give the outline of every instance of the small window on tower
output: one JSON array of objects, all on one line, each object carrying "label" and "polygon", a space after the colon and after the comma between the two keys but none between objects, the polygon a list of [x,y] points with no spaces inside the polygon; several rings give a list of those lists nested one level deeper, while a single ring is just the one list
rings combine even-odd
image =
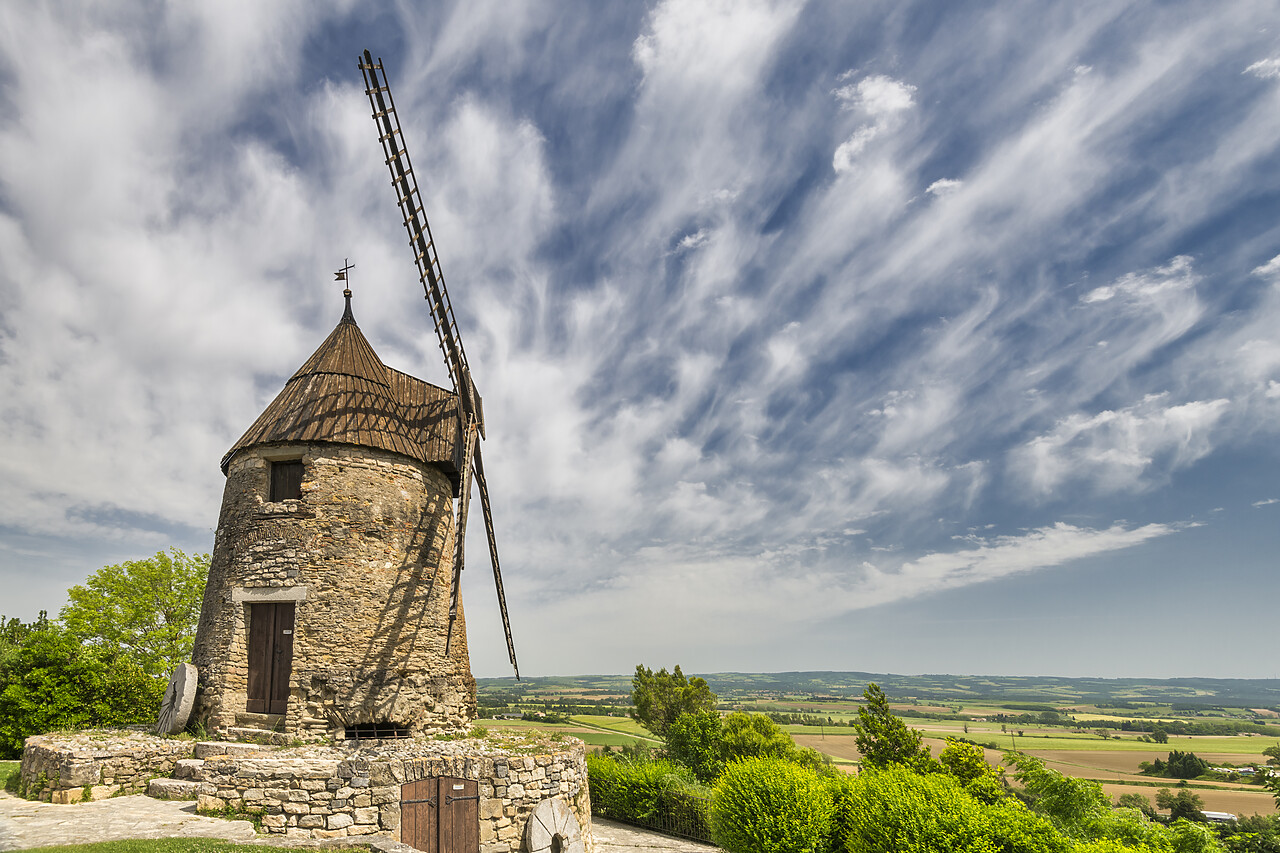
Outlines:
[{"label": "small window on tower", "polygon": [[269,501],[275,502],[302,498],[301,487],[303,472],[303,463],[299,461],[271,462],[270,487]]}]

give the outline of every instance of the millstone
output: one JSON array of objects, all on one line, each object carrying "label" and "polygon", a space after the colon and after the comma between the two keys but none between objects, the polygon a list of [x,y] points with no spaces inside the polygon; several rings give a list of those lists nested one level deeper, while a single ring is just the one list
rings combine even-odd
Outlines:
[{"label": "millstone", "polygon": [[172,674],[161,704],[158,721],[154,730],[157,735],[167,735],[182,731],[188,722],[194,703],[197,681],[197,671],[195,666],[189,663],[184,663],[176,667]]}]

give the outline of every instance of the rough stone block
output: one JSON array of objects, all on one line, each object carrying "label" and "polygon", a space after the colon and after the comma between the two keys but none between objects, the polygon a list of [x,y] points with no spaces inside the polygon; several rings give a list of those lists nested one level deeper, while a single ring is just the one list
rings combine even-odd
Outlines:
[{"label": "rough stone block", "polygon": [[328,816],[327,821],[328,828],[332,830],[337,829],[344,829],[354,824],[354,819],[350,814],[333,814]]},{"label": "rough stone block", "polygon": [[366,807],[364,808],[356,808],[354,811],[354,819],[356,824],[372,824],[378,822],[378,809],[375,807]]}]

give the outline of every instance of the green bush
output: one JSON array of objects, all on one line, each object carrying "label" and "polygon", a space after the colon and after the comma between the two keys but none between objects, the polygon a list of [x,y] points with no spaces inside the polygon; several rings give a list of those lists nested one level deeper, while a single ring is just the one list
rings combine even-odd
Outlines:
[{"label": "green bush", "polygon": [[965,793],[961,781],[947,774],[918,774],[904,767],[893,766],[867,771],[842,783],[838,797],[836,838],[840,848],[851,853],[1070,853],[1073,844],[1044,819],[1036,815],[1014,800],[1006,800],[990,806]]},{"label": "green bush", "polygon": [[777,758],[752,758],[728,764],[716,786],[711,807],[712,836],[716,844],[731,853],[819,853],[827,849],[833,825],[832,785],[815,771]]},{"label": "green bush", "polygon": [[667,761],[640,760],[630,761],[605,755],[589,754],[587,760],[593,814],[615,820],[654,827],[675,826],[683,828],[685,834],[698,838],[710,838],[709,820],[706,813],[704,789],[700,788],[687,768]]},{"label": "green bush", "polygon": [[0,758],[19,757],[26,737],[47,732],[155,721],[166,682],[147,676],[140,667],[117,649],[85,646],[68,633],[51,624],[26,636],[20,646],[9,648],[0,655]]}]

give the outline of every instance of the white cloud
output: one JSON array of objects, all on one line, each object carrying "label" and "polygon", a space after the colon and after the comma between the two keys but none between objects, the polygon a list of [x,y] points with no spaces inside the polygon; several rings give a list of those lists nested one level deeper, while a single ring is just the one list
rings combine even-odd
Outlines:
[{"label": "white cloud", "polygon": [[1280,78],[1280,58],[1270,58],[1255,62],[1246,68],[1243,73],[1251,74],[1262,79],[1273,79]]},{"label": "white cloud", "polygon": [[864,579],[849,592],[860,607],[869,607],[1063,565],[1073,561],[1137,546],[1152,539],[1174,533],[1178,527],[1166,524],[1150,524],[1130,529],[1118,523],[1106,529],[1090,529],[1059,522],[1051,526],[1035,529],[1018,536],[1002,536],[989,540],[974,536],[969,538],[977,547],[956,551],[932,553],[888,571],[868,567]]},{"label": "white cloud", "polygon": [[1277,255],[1268,262],[1253,269],[1252,274],[1263,277],[1271,277],[1280,276],[1280,255]]},{"label": "white cloud", "polygon": [[1268,498],[1251,503],[1252,507],[1261,507],[1280,503],[1280,498]]},{"label": "white cloud", "polygon": [[1212,449],[1211,432],[1228,409],[1228,399],[1197,401],[1168,406],[1165,395],[1151,395],[1136,405],[1115,411],[1104,411],[1092,416],[1073,414],[1058,422],[1052,431],[1035,438],[1011,453],[1013,462],[1036,493],[1048,494],[1069,480],[1087,479],[1100,491],[1134,490],[1152,485],[1148,476],[1158,457],[1164,458],[1159,473],[1187,466],[1206,455]]},{"label": "white cloud", "polygon": [[950,179],[945,178],[936,180],[927,187],[926,192],[932,195],[939,197],[945,196],[953,193],[959,190],[963,185],[963,181],[956,179]]},{"label": "white cloud", "polygon": [[[851,169],[855,160],[873,140],[898,126],[900,120],[899,115],[914,106],[913,93],[916,87],[882,75],[873,75],[853,84],[849,84],[836,89],[833,93],[840,102],[842,109],[855,111],[871,119],[870,123],[857,128],[851,136],[838,146],[833,156],[833,169],[838,173],[844,173]],[[851,72],[846,72],[841,79],[847,79]]]}]

